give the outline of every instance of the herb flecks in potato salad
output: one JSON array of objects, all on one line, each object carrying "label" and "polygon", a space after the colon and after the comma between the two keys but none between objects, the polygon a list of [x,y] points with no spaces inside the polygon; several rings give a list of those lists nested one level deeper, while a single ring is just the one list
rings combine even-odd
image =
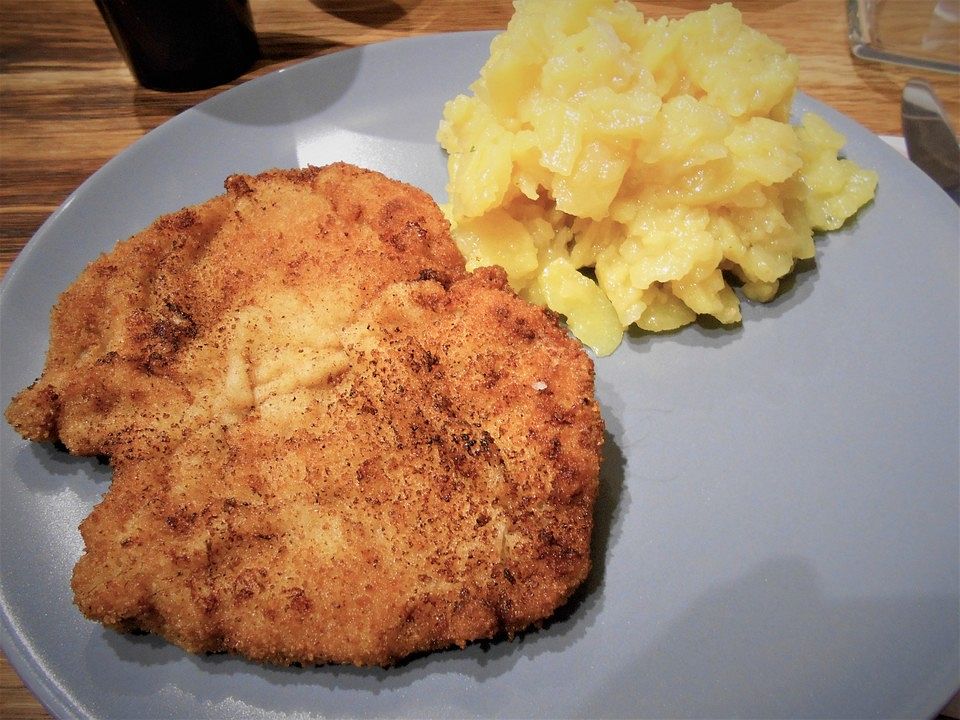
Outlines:
[{"label": "herb flecks in potato salad", "polygon": [[740,303],[731,281],[751,300],[769,301],[797,260],[814,257],[813,232],[838,228],[874,195],[877,174],[838,156],[845,139],[818,116],[807,113],[795,127],[789,120],[798,71],[797,61],[772,39],[746,26],[735,7],[720,4],[677,20],[648,20],[629,2],[610,0],[517,0],[509,27],[492,41],[489,58],[467,94],[446,103],[437,138],[448,154],[448,216],[468,269],[495,264],[507,270],[510,284],[520,295],[564,315],[572,332],[599,355],[612,353],[631,323],[650,331],[672,330],[707,314],[726,324],[740,321]]}]

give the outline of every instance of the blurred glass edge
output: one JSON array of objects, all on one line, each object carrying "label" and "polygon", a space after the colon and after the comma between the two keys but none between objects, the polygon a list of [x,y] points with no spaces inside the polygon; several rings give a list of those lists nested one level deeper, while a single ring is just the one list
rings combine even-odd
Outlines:
[{"label": "blurred glass edge", "polygon": [[[909,53],[900,48],[892,47],[884,47],[877,31],[877,9],[883,3],[876,0],[847,0],[848,36],[852,53],[859,58],[872,61],[884,62],[922,69],[954,74],[960,74],[960,62],[944,57],[923,53],[921,48],[911,48]],[[956,23],[955,16],[951,22]]]}]

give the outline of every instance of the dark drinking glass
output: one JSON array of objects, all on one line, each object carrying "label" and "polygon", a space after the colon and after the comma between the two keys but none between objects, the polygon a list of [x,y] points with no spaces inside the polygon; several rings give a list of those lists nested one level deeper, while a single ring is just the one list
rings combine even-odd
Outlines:
[{"label": "dark drinking glass", "polygon": [[248,0],[94,0],[127,64],[141,85],[152,89],[185,91],[212,87],[234,79],[250,68],[259,55],[258,45]]}]

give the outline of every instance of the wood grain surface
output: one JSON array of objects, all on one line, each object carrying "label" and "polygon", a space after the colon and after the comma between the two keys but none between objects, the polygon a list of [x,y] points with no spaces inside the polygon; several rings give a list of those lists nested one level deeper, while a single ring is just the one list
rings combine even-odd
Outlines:
[{"label": "wood grain surface", "polygon": [[[0,11],[0,273],[4,273],[39,226],[66,196],[104,163],[153,128],[199,102],[227,89],[230,85],[197,92],[165,93],[139,88],[125,66],[92,0],[1,0]],[[956,125],[960,128],[960,86],[956,77],[853,59],[848,50],[845,3],[840,0],[745,0],[735,2],[749,24],[779,41],[801,61],[800,88],[809,95],[832,106],[879,134],[901,135],[899,105],[901,89],[910,77],[923,77],[935,87]],[[250,0],[261,48],[261,59],[231,86],[303,60],[354,46],[403,37],[451,31],[504,28],[512,12],[510,0]],[[7,719],[48,717],[4,659],[0,657],[0,717]],[[709,2],[636,2],[648,16],[677,16],[709,6]]]}]

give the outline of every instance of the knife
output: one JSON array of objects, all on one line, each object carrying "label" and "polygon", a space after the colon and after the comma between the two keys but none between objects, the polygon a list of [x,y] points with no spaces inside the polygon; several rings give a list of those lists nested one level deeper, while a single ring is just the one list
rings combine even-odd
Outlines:
[{"label": "knife", "polygon": [[909,158],[949,194],[960,205],[960,145],[946,113],[931,87],[921,79],[910,79],[903,90],[901,107],[902,127]]}]

